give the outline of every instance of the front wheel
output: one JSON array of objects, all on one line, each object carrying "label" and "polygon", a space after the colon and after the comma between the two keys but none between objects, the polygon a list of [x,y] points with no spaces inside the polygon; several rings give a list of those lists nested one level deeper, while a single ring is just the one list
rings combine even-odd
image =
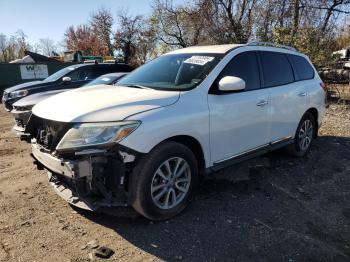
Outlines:
[{"label": "front wheel", "polygon": [[296,131],[295,137],[294,139],[294,143],[288,147],[289,152],[293,155],[296,156],[301,157],[306,155],[310,150],[317,129],[316,128],[316,122],[312,114],[308,112],[306,113],[305,113],[300,122]]},{"label": "front wheel", "polygon": [[133,189],[134,197],[132,205],[137,212],[152,220],[163,220],[174,216],[181,212],[188,204],[192,197],[198,182],[198,167],[196,159],[193,153],[190,149],[183,145],[175,142],[169,141],[161,144],[151,151],[147,157],[135,169],[133,173],[134,184]]}]

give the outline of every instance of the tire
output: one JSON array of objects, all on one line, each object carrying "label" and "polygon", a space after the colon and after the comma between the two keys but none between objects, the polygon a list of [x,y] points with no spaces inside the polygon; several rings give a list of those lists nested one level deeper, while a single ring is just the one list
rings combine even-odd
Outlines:
[{"label": "tire", "polygon": [[[308,112],[306,112],[300,121],[296,131],[293,144],[290,145],[287,149],[288,152],[292,155],[298,157],[302,157],[308,154],[311,148],[311,147],[313,140],[316,136],[317,129],[316,124],[316,122],[312,114]],[[306,132],[303,130],[307,130]]]},{"label": "tire", "polygon": [[[170,141],[162,143],[155,148],[134,168],[132,176],[132,199],[131,204],[136,211],[150,220],[165,220],[175,216],[186,208],[193,196],[198,183],[198,163],[192,151],[184,145]],[[172,172],[168,172],[168,166]]]}]

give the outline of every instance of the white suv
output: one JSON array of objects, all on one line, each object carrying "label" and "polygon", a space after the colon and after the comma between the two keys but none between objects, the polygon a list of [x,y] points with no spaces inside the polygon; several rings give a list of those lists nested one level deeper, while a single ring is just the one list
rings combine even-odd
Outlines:
[{"label": "white suv", "polygon": [[200,177],[243,160],[286,146],[294,155],[303,156],[308,153],[325,113],[325,92],[323,84],[311,62],[306,56],[290,48],[282,46],[277,47],[264,43],[252,43],[244,45],[227,45],[190,47],[168,53],[142,66],[121,80],[118,86],[100,86],[75,90],[60,94],[43,101],[35,106],[26,131],[31,134],[32,154],[38,167],[49,169],[49,182],[60,196],[72,204],[85,209],[94,210],[130,205],[141,214],[152,220],[167,219],[181,212],[187,205],[192,197]]}]

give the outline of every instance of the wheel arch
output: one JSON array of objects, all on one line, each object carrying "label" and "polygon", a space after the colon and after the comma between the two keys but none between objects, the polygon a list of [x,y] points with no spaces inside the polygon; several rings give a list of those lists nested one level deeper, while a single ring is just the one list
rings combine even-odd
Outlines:
[{"label": "wheel arch", "polygon": [[317,109],[313,107],[309,108],[305,113],[311,113],[313,116],[316,123],[316,129],[314,135],[314,137],[317,137],[318,135],[318,126],[319,128],[318,118],[319,114]]},{"label": "wheel arch", "polygon": [[204,152],[202,147],[199,141],[195,138],[191,136],[187,135],[178,135],[176,136],[170,137],[164,140],[158,144],[168,141],[171,141],[179,143],[189,148],[193,153],[197,160],[199,169],[199,174],[204,174],[205,170],[205,161]]}]

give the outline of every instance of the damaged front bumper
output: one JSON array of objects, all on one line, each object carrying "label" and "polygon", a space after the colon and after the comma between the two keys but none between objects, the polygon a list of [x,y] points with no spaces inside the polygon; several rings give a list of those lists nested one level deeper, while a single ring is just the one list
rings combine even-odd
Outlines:
[{"label": "damaged front bumper", "polygon": [[96,211],[101,208],[128,206],[130,197],[128,189],[129,189],[131,170],[135,163],[135,159],[137,152],[132,152],[125,148],[116,147],[108,150],[94,149],[77,152],[72,153],[66,157],[56,156],[51,153],[46,151],[42,146],[32,141],[32,156],[36,165],[40,170],[44,169],[48,170],[49,183],[54,188],[55,192],[69,203],[80,208],[92,211]]},{"label": "damaged front bumper", "polygon": [[32,112],[31,110],[24,110],[24,111],[14,108],[11,112],[15,119],[15,125],[13,128],[13,129],[19,136],[24,135],[25,135],[25,129]]}]

